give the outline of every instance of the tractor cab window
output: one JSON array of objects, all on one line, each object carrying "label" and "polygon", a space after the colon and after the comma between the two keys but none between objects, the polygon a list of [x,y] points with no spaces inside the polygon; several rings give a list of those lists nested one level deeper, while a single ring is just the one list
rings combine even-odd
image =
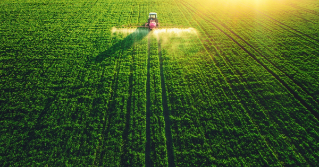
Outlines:
[{"label": "tractor cab window", "polygon": [[156,15],[150,15],[150,18],[156,18]]}]

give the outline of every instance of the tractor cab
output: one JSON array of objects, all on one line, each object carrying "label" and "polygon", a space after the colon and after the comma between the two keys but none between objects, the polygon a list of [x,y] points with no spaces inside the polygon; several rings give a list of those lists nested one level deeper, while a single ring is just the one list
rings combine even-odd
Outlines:
[{"label": "tractor cab", "polygon": [[148,23],[149,23],[153,20],[155,20],[156,24],[157,22],[158,24],[157,13],[153,12],[150,12],[149,15]]},{"label": "tractor cab", "polygon": [[149,20],[150,18],[153,19],[157,19],[157,13],[153,12],[150,12],[149,15]]},{"label": "tractor cab", "polygon": [[148,21],[145,25],[145,26],[148,25],[151,30],[154,28],[158,27],[159,25],[157,17],[157,13],[153,12],[150,12],[149,15]]}]

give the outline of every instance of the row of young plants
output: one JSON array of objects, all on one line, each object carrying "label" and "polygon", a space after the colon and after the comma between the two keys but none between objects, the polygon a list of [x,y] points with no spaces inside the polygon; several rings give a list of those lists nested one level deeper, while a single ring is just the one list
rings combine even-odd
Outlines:
[{"label": "row of young plants", "polygon": [[[267,46],[266,47],[267,43],[273,43],[272,41],[277,37],[266,35],[257,34],[255,35],[262,39],[263,42],[257,41],[259,42],[253,41],[257,46],[256,48],[260,49],[264,54],[267,59],[272,61],[273,64],[287,76],[296,84],[300,87],[299,90],[304,91],[303,94],[312,100],[309,101],[315,104],[317,100],[317,90],[316,77],[314,72],[315,70],[315,64],[317,63],[316,59],[313,59],[315,52],[313,48],[308,48],[310,47],[306,45],[298,38],[291,37],[289,38],[281,38],[278,43],[273,44],[271,48]],[[297,50],[291,49],[291,45],[289,46],[291,39],[295,39],[293,44],[295,48],[297,47],[307,50]],[[240,34],[245,38],[253,38],[251,35],[242,33]],[[283,35],[287,32],[282,32]]]},{"label": "row of young plants", "polygon": [[[48,15],[48,22],[56,27],[48,31],[33,21],[30,30],[16,30],[22,32],[6,34],[10,31],[4,27],[7,45],[1,48],[1,53],[6,60],[0,60],[3,73],[1,79],[1,99],[4,129],[5,136],[0,143],[10,143],[2,148],[5,158],[1,160],[6,165],[29,165],[52,166],[88,164],[99,165],[110,164],[128,166],[144,166],[146,136],[145,123],[147,69],[150,73],[150,130],[151,160],[154,166],[166,166],[168,157],[164,127],[163,107],[159,65],[159,55],[157,39],[151,36],[149,47],[145,38],[147,33],[141,34],[136,32],[127,36],[116,35],[112,36],[107,32],[112,25],[141,22],[150,11],[160,11],[163,22],[193,26],[200,30],[201,38],[191,34],[187,34],[167,40],[165,34],[159,38],[169,43],[162,43],[163,64],[169,108],[171,113],[173,142],[176,166],[197,165],[251,165],[255,166],[268,165],[294,165],[316,164],[317,135],[317,124],[312,115],[301,106],[278,82],[239,47],[213,26],[200,18],[191,10],[193,6],[176,6],[180,1],[154,1],[156,5],[149,9],[146,4],[138,5],[139,11],[133,6],[114,3],[100,3],[95,7],[93,2],[85,3],[70,16],[70,7],[60,4],[53,11],[65,10],[65,15],[56,14]],[[245,40],[258,45],[267,46],[246,31],[235,31]],[[30,12],[28,7],[17,16],[23,20],[32,17],[24,14]],[[288,67],[282,65],[286,73],[300,69],[294,66]],[[216,8],[219,18],[227,19],[225,12]],[[265,40],[275,40],[280,37],[269,34]],[[273,24],[258,22],[271,30]],[[239,25],[247,30],[251,24],[249,20],[245,25]],[[150,69],[146,66],[149,53]],[[240,42],[245,48],[249,48],[246,43]],[[235,40],[240,41],[238,37],[231,35]],[[309,90],[314,96],[316,90]],[[48,9],[31,12],[44,12]],[[258,38],[264,37],[260,32]],[[226,24],[233,29],[232,24]],[[147,54],[147,47],[151,48]],[[224,31],[230,34],[225,27]],[[278,31],[278,27],[272,31]]]},{"label": "row of young plants", "polygon": [[[239,60],[245,56],[243,55],[239,56],[235,56],[239,53],[234,52],[234,54],[231,54],[231,52],[227,52],[230,54],[227,54],[223,55],[234,71],[241,71],[243,72],[236,73],[239,74],[244,74],[250,71],[253,71],[257,67],[259,67],[255,65],[254,67],[255,68],[248,71],[243,71],[246,68],[242,68],[246,62],[254,62],[250,60],[247,60],[247,59],[243,61],[242,65],[238,65]],[[285,107],[289,106],[290,107],[292,106],[297,114],[304,110],[300,105],[295,106],[294,100],[293,98],[291,102],[286,103],[286,98],[284,102],[283,98],[279,98],[278,101],[273,100],[273,98],[270,100],[268,95],[268,98],[263,98],[261,99],[257,98],[258,103],[263,104],[266,106],[277,106],[282,104],[286,104],[285,106]],[[263,97],[260,91],[258,90],[265,90],[266,85],[269,85],[269,81],[266,81],[264,85],[259,85],[255,87],[256,88],[252,87],[248,90],[253,93],[252,94],[253,96],[258,97]],[[287,111],[283,110],[284,112],[279,115],[279,117],[272,119],[279,122],[280,122],[282,118],[283,120],[287,120]],[[273,112],[277,112],[279,108],[283,108],[284,107],[280,107],[275,110],[274,111],[274,107],[272,108],[267,108],[269,112],[269,115],[273,115]],[[254,74],[249,73],[253,75],[249,75],[249,80],[246,80],[246,81],[248,85],[249,82],[247,82],[253,78]],[[277,88],[272,90],[277,91],[281,89],[283,89],[275,85],[279,84],[271,84],[277,87]],[[280,127],[280,131],[284,131],[288,128],[286,127]],[[314,159],[312,158],[311,158],[307,160],[313,163],[315,163]],[[254,84],[254,85],[258,85],[256,83],[261,82],[257,79]],[[285,147],[290,147],[290,143],[288,141],[288,144],[283,144],[287,146]],[[286,123],[295,124],[294,120]],[[259,117],[256,117],[255,120],[263,120]],[[226,46],[225,47],[233,48],[237,46]],[[261,78],[260,76],[256,75],[255,79],[256,78]],[[262,75],[261,76],[263,76],[263,80],[265,80],[266,76]],[[223,18],[223,15],[219,16],[217,17],[219,18]],[[254,64],[250,65],[246,65],[246,67],[254,66],[252,65]],[[260,127],[265,127],[261,124],[259,124]],[[275,102],[275,105],[270,105],[270,104]],[[303,161],[304,163],[304,160],[301,159],[297,161]],[[255,74],[260,74],[262,72],[258,72]],[[309,125],[304,125],[305,127],[309,127]],[[203,23],[204,27],[208,26]],[[224,39],[227,40],[227,38],[225,35]],[[206,34],[211,34],[207,29],[208,33]],[[215,37],[212,41],[216,41]],[[212,45],[216,44],[217,43],[213,42]],[[307,115],[310,114],[306,112],[305,114]],[[285,92],[285,90],[281,91],[279,92]],[[240,48],[236,49],[240,51]],[[240,96],[242,94],[238,94],[240,98]],[[269,99],[266,102],[265,99]],[[285,157],[285,154],[281,156]],[[228,58],[230,57],[235,57],[233,58]],[[279,94],[283,94],[278,92],[277,92]],[[244,98],[248,96],[244,96],[243,98]],[[268,88],[271,89],[271,86]],[[291,136],[289,137],[293,137],[295,136]],[[279,159],[283,159],[285,158],[281,158]],[[221,12],[218,13],[222,13],[222,10]],[[277,135],[274,136],[278,136],[278,133]],[[239,68],[236,67],[241,67]],[[292,117],[295,118],[297,117]]]},{"label": "row of young plants", "polygon": [[[317,101],[318,101],[318,89],[316,83],[316,74],[312,71],[316,71],[316,67],[318,63],[315,56],[319,52],[315,49],[318,44],[308,40],[306,36],[299,34],[297,34],[290,30],[284,29],[285,27],[274,24],[275,22],[266,18],[262,19],[264,20],[259,19],[250,21],[250,23],[246,22],[241,24],[256,24],[256,22],[266,27],[269,31],[258,32],[260,31],[255,32],[253,37],[249,34],[245,34],[241,33],[245,38],[257,38],[263,40],[254,40],[252,41],[259,50],[262,51],[267,58],[288,76],[305,91]],[[246,15],[246,17],[253,17],[250,15]]]},{"label": "row of young plants", "polygon": [[[229,125],[233,120],[238,124],[237,131],[245,129],[240,125],[245,123],[241,123],[240,118],[236,118],[236,113],[228,106],[236,105],[236,99],[233,103],[225,94],[231,93],[222,76],[218,73],[218,69],[211,70],[213,63],[209,56],[205,54],[200,54],[201,51],[198,51],[194,54],[190,54],[189,50],[200,47],[200,42],[191,48],[182,48],[183,44],[179,49],[185,51],[172,54],[168,54],[166,58],[170,57],[167,63],[166,74],[165,73],[170,100],[170,104],[172,116],[172,133],[174,141],[176,160],[176,164],[182,166],[191,163],[204,165],[213,164],[220,165],[225,164],[240,165],[244,159],[237,159],[239,152],[244,150],[237,147],[238,144],[245,145],[244,143],[248,136],[238,143],[234,144],[233,142],[237,142],[239,137],[245,134],[238,132],[238,136],[232,136],[235,134],[227,132],[234,127]],[[197,38],[188,37],[191,41],[198,40]],[[237,139],[230,143],[228,139]],[[249,149],[253,150],[257,148],[245,147]],[[226,149],[231,147],[231,150]]]},{"label": "row of young plants", "polygon": [[[29,40],[37,40],[34,36],[38,37],[43,34],[29,34],[27,27],[35,28],[33,23],[22,22],[20,21],[31,19],[34,15],[28,15],[28,7],[24,5],[14,4],[4,6],[7,16],[1,27],[3,40],[5,44],[0,46],[5,48],[1,53],[1,62],[4,73],[2,73],[1,80],[1,94],[3,101],[1,109],[1,113],[5,113],[0,121],[4,123],[3,131],[3,135],[1,142],[4,147],[2,147],[3,159],[1,160],[1,164],[10,165],[23,165],[21,164],[31,165],[32,161],[29,160],[37,160],[41,154],[51,154],[43,149],[33,151],[33,146],[34,148],[37,142],[41,143],[38,138],[34,143],[32,137],[39,138],[39,135],[35,134],[36,129],[34,128],[38,121],[37,120],[38,117],[42,118],[41,111],[47,109],[44,104],[51,104],[54,91],[44,90],[43,89],[46,85],[39,77],[43,72],[43,64],[46,63],[44,59],[33,60],[27,59],[32,57],[39,52],[38,51],[34,52],[30,48],[37,44],[32,42],[28,43]],[[38,131],[44,127],[38,127]],[[16,31],[17,33],[11,33],[11,31]],[[39,134],[43,137],[43,132]],[[21,22],[20,26],[16,25]]]},{"label": "row of young plants", "polygon": [[[303,147],[298,147],[299,143],[295,141],[296,142],[291,142],[295,145],[296,145],[297,149],[303,152],[306,152],[305,156],[307,160],[314,164],[316,163],[316,159],[309,157],[306,156],[310,154],[315,155],[317,154],[311,150],[316,150],[316,143],[312,143],[313,139],[318,137],[316,133],[312,133],[318,130],[316,127],[316,120],[310,112],[305,111],[305,112],[301,111],[301,112],[295,109],[288,111],[290,110],[284,111],[288,113],[283,115],[280,117],[282,118],[278,117],[278,121],[288,119],[286,118],[292,117],[296,122],[298,126],[301,125],[301,127],[305,128],[305,132],[307,132],[310,134],[306,136],[302,135],[301,135],[297,133],[297,136],[292,135],[289,137],[295,138],[299,138],[299,139],[303,138],[303,141],[307,141],[311,143],[312,148],[309,148],[305,151]],[[290,103],[286,103],[286,100],[282,100],[279,104],[284,104],[285,108],[287,106],[295,108],[299,108],[300,107],[296,107],[293,103],[293,105]],[[288,70],[286,70],[288,74],[294,70],[286,66]],[[310,68],[305,70],[309,72],[305,72],[303,72],[307,74],[312,71],[314,71]],[[309,123],[309,119],[306,123],[305,118],[312,119],[311,123]],[[268,103],[264,103],[267,108],[271,102],[267,102]],[[311,79],[313,80],[308,83],[314,83],[316,79]],[[303,46],[304,44],[300,42],[300,44],[296,46]],[[300,72],[301,72],[300,67],[298,68],[294,68],[296,69]],[[238,32],[244,37],[246,35],[240,32]],[[292,55],[295,54],[293,51],[289,51]],[[268,50],[262,52],[272,55],[266,51]],[[254,38],[251,36],[245,37],[248,38]],[[283,128],[284,129],[290,128],[290,126]],[[289,57],[284,58],[289,61]],[[288,34],[285,36],[289,36],[289,34],[285,33],[281,33],[284,34]],[[289,64],[297,64],[292,62]],[[284,44],[287,46],[289,43]],[[296,40],[298,42],[302,40]],[[276,47],[276,44],[274,44],[274,47]],[[274,60],[276,58],[274,58],[270,60]],[[261,41],[267,41],[265,40],[267,39],[263,40]],[[305,110],[303,109],[298,109],[301,110]],[[248,24],[246,23],[246,25],[250,25]],[[277,53],[274,54],[278,55],[278,53],[276,54]],[[275,39],[274,37],[271,38]],[[264,99],[263,102],[265,102]],[[294,65],[289,65],[292,66]]]},{"label": "row of young plants", "polygon": [[167,160],[167,153],[165,133],[165,125],[163,113],[162,98],[161,80],[160,75],[160,68],[158,50],[158,42],[151,32],[150,34],[149,39],[149,60],[150,86],[150,116],[150,159],[151,165],[158,166],[167,166],[168,161]]},{"label": "row of young plants", "polygon": [[[87,35],[96,40],[92,40],[93,45],[98,51],[92,55],[97,55],[98,59],[93,56],[85,58],[86,62],[85,67],[89,67],[86,73],[91,73],[88,71],[98,67],[104,67],[103,74],[108,77],[97,80],[99,87],[97,94],[101,91],[104,100],[97,99],[97,103],[100,107],[94,111],[101,114],[99,119],[102,125],[103,125],[96,141],[92,147],[94,152],[90,154],[90,160],[88,164],[92,164],[97,166],[106,164],[110,164],[128,166],[140,166],[144,164],[145,128],[145,97],[145,90],[142,89],[145,83],[145,69],[142,63],[146,58],[145,52],[147,47],[144,39],[144,45],[134,44],[139,42],[146,36],[137,32],[130,34],[114,34],[114,36],[105,38],[100,38],[105,32],[101,26],[106,25],[106,27],[111,27],[106,23],[95,21],[93,25],[84,30],[91,32]],[[115,11],[122,11],[123,7],[114,6],[116,9],[110,9],[104,13],[102,12],[100,16],[95,20],[103,20],[103,17],[110,13],[118,13]],[[82,74],[83,78],[89,82],[88,75]],[[121,15],[117,15],[113,20],[120,19]],[[122,20],[124,22],[128,24],[129,20]],[[108,83],[109,86],[105,87],[104,83]],[[78,164],[74,161],[69,164]],[[95,34],[94,30],[100,32]],[[108,46],[106,51],[104,46]]]},{"label": "row of young plants", "polygon": [[315,7],[317,2],[313,1],[306,7],[301,7],[307,3],[307,2],[300,2],[296,4],[286,3],[279,3],[273,7],[272,8],[264,9],[262,8],[257,11],[263,14],[262,15],[267,17],[273,21],[280,24],[284,26],[290,30],[297,30],[298,32],[317,40],[319,39],[316,34],[317,28],[316,29],[316,24],[318,24],[318,13],[313,9],[311,9],[313,5]]},{"label": "row of young plants", "polygon": [[[67,14],[64,16],[51,17],[50,13],[46,12],[47,15],[41,14],[44,10],[30,10],[22,4],[15,4],[15,10],[19,11],[22,6],[20,15],[17,18],[22,25],[11,28],[21,32],[19,36],[15,36],[16,39],[20,39],[20,43],[11,42],[10,38],[7,39],[8,43],[7,48],[16,48],[10,53],[5,53],[4,57],[15,58],[11,60],[3,62],[3,64],[11,64],[18,67],[9,71],[2,78],[2,91],[1,96],[3,96],[7,105],[2,108],[3,113],[13,113],[8,115],[4,119],[6,125],[4,129],[6,135],[2,139],[1,143],[11,143],[3,148],[3,159],[1,159],[1,164],[18,166],[26,165],[31,166],[38,165],[42,166],[49,165],[58,166],[70,164],[92,164],[94,159],[94,153],[99,141],[98,140],[103,126],[101,122],[104,109],[97,113],[98,106],[102,107],[97,101],[107,102],[110,82],[102,83],[105,89],[99,90],[101,94],[97,93],[98,87],[103,86],[97,83],[101,78],[106,77],[109,81],[111,78],[107,70],[97,66],[84,66],[88,65],[86,61],[89,56],[98,52],[93,46],[90,40],[93,38],[92,33],[87,31],[86,27],[78,28],[78,23],[63,21],[58,21],[57,17],[68,18],[77,15],[77,19],[88,18],[94,18],[98,12],[76,14],[76,7],[73,15]],[[56,25],[52,27],[52,31],[47,31],[40,26],[35,28],[33,25],[42,19],[50,21]],[[60,7],[64,5],[60,3],[58,4],[51,4],[50,12],[55,12],[59,13],[64,10],[69,10],[71,6]],[[23,22],[30,19],[29,27],[34,28],[36,33],[29,33],[27,29],[20,28],[27,22]],[[71,41],[69,37],[77,34],[77,40]],[[107,38],[103,31],[95,32]],[[71,27],[75,28],[74,31],[64,31]],[[31,20],[35,18],[40,20]],[[108,62],[111,64],[115,62]]]},{"label": "row of young plants", "polygon": [[[120,41],[123,46],[118,50],[124,52],[124,53],[119,60],[118,58],[117,71],[113,80],[115,81],[114,85],[112,89],[113,93],[112,98],[108,107],[109,116],[108,118],[110,122],[107,126],[110,130],[104,129],[107,134],[102,140],[101,149],[100,153],[101,157],[99,161],[96,165],[111,164],[117,164],[123,166],[140,166],[145,164],[145,154],[146,132],[145,133],[146,126],[145,122],[146,118],[145,110],[146,106],[146,92],[145,85],[146,81],[147,49],[147,38],[142,39],[147,35],[148,31],[136,31],[120,40]],[[118,119],[113,116],[115,115],[122,115]],[[118,125],[123,124],[123,127]]]},{"label": "row of young plants", "polygon": [[[98,151],[101,155],[100,164],[96,163],[96,165],[111,164],[125,166],[141,166],[145,165],[145,158],[146,154],[150,154],[150,160],[154,166],[165,166],[167,163],[167,159],[165,143],[166,141],[165,136],[164,125],[161,107],[161,94],[158,61],[157,41],[154,37],[149,37],[150,43],[148,43],[148,30],[138,28],[132,33],[127,33],[121,41],[125,46],[122,47],[116,43],[110,47],[112,54],[116,54],[112,50],[120,46],[119,50],[128,50],[128,53],[122,55],[120,64],[115,65],[120,69],[130,66],[130,75],[118,73],[113,80],[118,82],[114,85],[118,90],[122,89],[128,91],[127,93],[116,92],[115,96],[123,101],[122,103],[127,104],[126,111],[124,106],[121,110],[121,100],[115,103],[110,101],[114,105],[110,105],[109,110],[112,110],[114,114],[122,113],[126,116],[120,120],[110,124],[109,128],[117,131],[112,132],[107,131],[108,136],[102,139],[104,143],[100,146],[106,151]],[[141,23],[143,20],[147,21],[147,15],[150,10],[147,3],[139,3],[139,16],[138,20],[132,16],[129,20],[118,23],[119,24]],[[147,134],[147,119],[146,115],[147,109],[147,96],[148,92],[150,95],[150,135],[150,139],[149,143],[150,147],[150,152],[145,152],[145,145],[148,144],[146,138]],[[125,123],[125,128],[117,128],[120,123]],[[150,72],[149,84],[147,79],[147,69]],[[120,11],[112,11],[113,15],[118,15]],[[145,89],[146,84],[150,85],[150,89]],[[122,136],[113,134],[122,132]],[[104,140],[112,140],[112,143],[108,143]],[[117,150],[120,150],[120,154],[117,156]],[[122,142],[117,143],[113,142],[118,140]],[[128,59],[132,61],[124,63]],[[146,66],[149,60],[149,68]],[[121,84],[126,82],[126,86]],[[126,6],[124,3],[122,7]]]},{"label": "row of young plants", "polygon": [[[111,88],[111,94],[105,117],[105,127],[102,133],[101,143],[96,151],[96,158],[94,161],[94,165],[98,166],[108,164],[124,166],[143,166],[145,162],[146,125],[146,116],[145,112],[146,104],[146,91],[145,87],[147,68],[146,70],[147,60],[147,39],[145,38],[149,32],[138,29],[131,33],[114,33],[112,38],[119,40],[111,45],[109,47],[106,51],[102,51],[103,54],[97,56],[96,61],[102,64],[107,61],[103,55],[112,57],[115,56],[119,56],[114,67],[113,76],[113,84]],[[122,16],[120,11],[128,11],[132,6],[119,2],[120,5],[113,4],[114,9],[107,12],[108,17],[111,13],[114,20],[119,20],[122,22],[117,24],[129,24],[131,19],[136,16],[131,18]],[[143,8],[147,8],[147,4],[142,4]]]},{"label": "row of young plants", "polygon": [[[242,35],[244,31],[245,34],[244,30],[243,32],[238,32]],[[246,24],[247,26],[247,23]],[[249,28],[248,27],[248,29],[249,29]],[[246,39],[247,39],[247,38],[246,37]],[[267,56],[268,56],[268,55],[267,54]]]},{"label": "row of young plants", "polygon": [[[174,148],[176,165],[181,166],[188,164],[198,165],[219,164],[240,164],[241,159],[233,159],[227,157],[232,157],[233,151],[229,152],[222,148],[224,144],[227,145],[230,143],[220,143],[224,137],[229,135],[226,129],[219,134],[217,134],[224,125],[223,121],[219,119],[223,115],[217,109],[221,110],[228,105],[216,102],[219,106],[212,105],[211,98],[223,96],[223,91],[219,89],[219,91],[215,91],[209,86],[214,83],[213,79],[222,80],[219,75],[217,70],[214,78],[205,70],[201,71],[203,67],[210,68],[212,61],[207,55],[201,55],[204,50],[198,50],[201,46],[196,36],[186,34],[180,38],[174,38],[166,46],[167,51],[163,54],[164,60],[164,69],[168,95],[170,100],[169,105],[171,113],[172,125],[172,134],[174,142]],[[180,43],[179,47],[174,50],[169,47],[173,43]],[[213,147],[215,146],[222,146],[220,147]],[[223,100],[218,100],[222,102]]]},{"label": "row of young plants", "polygon": [[[80,159],[77,154],[70,153],[66,153],[65,157],[69,157],[69,160],[62,160],[62,162],[67,162],[74,165],[78,164],[99,164],[101,158],[104,152],[108,153],[103,146],[104,142],[112,145],[115,143],[119,144],[122,140],[116,140],[118,136],[123,135],[119,132],[113,134],[114,138],[111,138],[105,130],[114,131],[125,127],[125,122],[119,123],[117,129],[115,130],[107,126],[113,123],[110,119],[110,114],[112,120],[116,121],[121,120],[123,116],[123,112],[116,114],[108,108],[120,99],[113,99],[115,102],[111,104],[110,99],[115,95],[111,93],[115,83],[114,78],[114,72],[117,76],[119,69],[115,66],[120,64],[119,59],[125,54],[120,50],[115,50],[115,55],[104,55],[104,62],[100,62],[100,64],[91,61],[91,58],[99,54],[106,49],[105,46],[108,46],[110,42],[117,43],[123,39],[116,38],[112,38],[108,32],[106,35],[107,30],[106,28],[92,29],[95,25],[92,18],[98,17],[97,19],[104,17],[103,6],[93,8],[89,13],[84,15],[83,23],[84,27],[78,27],[75,32],[69,36],[74,39],[74,44],[79,44],[74,46],[75,49],[82,48],[78,53],[79,56],[77,58],[81,60],[82,64],[78,68],[78,76],[72,81],[75,83],[73,89],[69,90],[69,92],[74,92],[73,96],[81,106],[91,106],[75,112],[73,113],[75,116],[71,122],[75,122],[79,120],[79,124],[85,129],[92,127],[87,133],[88,136],[92,136],[88,142],[87,146],[90,151],[82,152],[82,146],[86,148],[86,143],[83,139],[83,137],[79,137],[70,142],[67,146],[74,149],[74,145],[71,143],[78,143],[79,147],[78,152],[83,155]],[[110,147],[110,149],[119,150],[119,146],[117,147]],[[113,162],[118,159],[108,159],[109,162]],[[74,134],[71,136],[78,136],[81,134]],[[120,154],[118,150],[117,154],[119,158]],[[81,117],[79,115],[82,111],[83,113]],[[86,162],[81,159],[85,157]],[[122,106],[125,104],[117,104]],[[71,117],[66,117],[64,118],[68,119]]]},{"label": "row of young plants", "polygon": [[[304,28],[298,27],[297,31],[296,28],[290,29],[291,26],[287,25],[282,25],[278,24],[277,25],[265,24],[271,30],[280,25],[281,30],[280,34],[286,35],[282,37],[278,35],[266,35],[265,41],[273,40],[275,38],[279,36],[281,40],[276,41],[278,47],[277,47],[272,50],[266,50],[267,56],[276,55],[279,57],[273,60],[276,65],[280,66],[279,69],[286,73],[289,77],[293,79],[296,84],[297,84],[318,103],[318,86],[316,83],[316,76],[315,72],[317,68],[318,60],[314,57],[319,53],[316,49],[318,46],[318,42],[313,39],[314,35],[308,34],[308,36],[306,32],[303,32],[303,29],[307,29],[309,25],[301,24]],[[264,16],[265,23],[275,23],[274,20],[268,18]],[[316,32],[316,30],[312,30],[312,34]],[[275,20],[277,23],[279,22]],[[281,60],[277,59],[280,58]],[[291,18],[288,19],[291,20]]]},{"label": "row of young plants", "polygon": [[[132,93],[130,119],[130,123],[129,127],[131,132],[128,136],[130,141],[127,145],[128,149],[128,153],[130,153],[130,157],[127,158],[131,163],[126,164],[132,166],[145,166],[145,155],[146,133],[146,109],[145,111],[146,105],[146,90],[145,88],[147,68],[146,70],[147,62],[147,40],[146,38],[141,41],[137,41],[136,49],[136,53],[134,59],[137,60],[133,62],[131,71],[133,74],[132,79]],[[142,32],[145,34],[148,32]],[[141,34],[136,34],[139,35]]]},{"label": "row of young plants", "polygon": [[[151,90],[151,96],[154,96],[154,108],[150,111],[155,113],[151,115],[155,116],[154,117],[154,132],[158,131],[161,132],[153,135],[158,139],[152,139],[153,144],[160,146],[154,149],[157,149],[156,154],[152,159],[154,166],[174,166],[174,164],[177,166],[175,147],[176,146],[174,129],[170,122],[172,121],[170,116],[172,111],[169,100],[170,92],[167,81],[167,74],[168,70],[176,70],[174,69],[167,69],[164,64],[167,58],[166,54],[171,51],[174,47],[179,45],[181,42],[174,40],[174,32],[170,32],[170,28],[166,28],[165,26],[170,26],[173,28],[182,25],[181,14],[172,7],[176,5],[173,1],[160,1],[158,0],[153,2],[154,4],[149,11],[154,11],[158,13],[159,17],[158,17],[160,25],[164,27],[154,31],[151,39],[154,43],[154,47],[150,49],[152,54],[152,50],[154,51],[153,60],[154,61],[153,66],[154,70],[151,74],[156,75],[154,86],[156,89],[152,92]],[[161,85],[165,84],[167,99],[165,99]],[[165,118],[165,108],[167,102],[169,112],[168,110],[169,117]],[[163,62],[163,74],[160,75],[161,62]],[[161,79],[162,75],[164,75],[164,83]],[[167,128],[171,127],[171,135]],[[168,50],[165,48],[167,47],[171,48]],[[182,111],[183,107],[178,109]],[[169,140],[173,137],[173,141]],[[157,138],[156,135],[161,135]],[[162,57],[162,60],[159,58]],[[169,8],[166,6],[170,6]],[[175,76],[178,78],[179,76]],[[168,101],[161,101],[166,100]]]},{"label": "row of young plants", "polygon": [[[137,36],[136,41],[131,42],[130,39],[125,38],[128,42],[137,47],[141,52],[133,59],[139,59],[139,62],[133,62],[136,68],[131,68],[133,75],[132,82],[136,89],[132,89],[132,97],[134,93],[137,102],[133,103],[137,110],[133,110],[132,105],[131,108],[130,121],[132,121],[128,128],[132,131],[128,136],[127,143],[122,144],[122,155],[120,165],[129,166],[142,166],[146,164],[145,160],[151,162],[150,165],[159,166],[167,166],[167,160],[165,132],[164,128],[165,126],[162,109],[162,104],[161,85],[159,73],[159,66],[157,40],[148,32],[150,31],[140,28],[136,28],[138,29],[128,36]],[[147,22],[148,13],[152,11],[148,4],[142,2],[138,4],[139,10],[139,18],[130,17],[131,21],[118,23],[123,25],[138,23],[143,23]],[[150,104],[149,109],[147,106],[148,101],[147,94],[150,94],[149,101]],[[145,149],[148,143],[150,148],[149,152]],[[147,126],[149,126],[150,130],[149,134],[147,134]],[[146,113],[148,109],[150,114],[148,118]],[[150,141],[146,139],[147,135],[150,135]],[[148,83],[150,87],[149,91],[147,87]],[[148,119],[150,125],[146,125]],[[105,164],[117,164],[113,162]],[[132,98],[131,103],[135,102]],[[136,3],[132,6],[136,7]],[[130,48],[129,44],[126,48]],[[146,76],[148,72],[150,75]],[[147,159],[148,155],[150,159]],[[136,124],[136,126],[132,125]]]}]

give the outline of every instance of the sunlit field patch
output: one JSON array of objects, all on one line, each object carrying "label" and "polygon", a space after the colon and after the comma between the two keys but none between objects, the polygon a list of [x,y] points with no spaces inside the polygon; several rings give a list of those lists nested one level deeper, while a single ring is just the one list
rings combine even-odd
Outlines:
[{"label": "sunlit field patch", "polygon": [[[41,166],[48,167],[71,166],[128,166],[132,167],[171,166],[254,166],[318,166],[319,162],[319,77],[319,28],[319,0],[120,0],[71,0],[20,0],[10,1],[0,1],[0,98],[1,152],[0,165],[5,166]],[[145,26],[150,12],[157,12],[160,27],[150,30]]]}]

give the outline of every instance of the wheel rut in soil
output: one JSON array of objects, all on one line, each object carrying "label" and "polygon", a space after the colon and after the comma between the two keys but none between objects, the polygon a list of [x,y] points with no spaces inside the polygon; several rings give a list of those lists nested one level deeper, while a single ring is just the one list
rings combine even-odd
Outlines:
[{"label": "wheel rut in soil", "polygon": [[131,115],[131,104],[132,100],[133,84],[133,74],[134,54],[132,57],[132,62],[130,68],[129,85],[129,97],[127,101],[126,110],[127,108],[126,117],[125,115],[126,123],[125,128],[122,135],[122,138],[124,142],[123,151],[123,153],[121,157],[121,165],[125,166],[129,166],[131,164],[126,164],[130,161],[131,161],[129,153],[129,149],[131,148],[129,141],[128,136],[130,133],[130,119],[132,118]]},{"label": "wheel rut in soil", "polygon": [[165,86],[165,81],[163,71],[163,60],[162,56],[160,39],[158,39],[158,53],[160,65],[161,86],[162,90],[162,98],[163,112],[165,124],[165,132],[166,142],[168,161],[168,166],[171,167],[175,167],[174,157],[174,153],[173,146],[171,130],[170,123],[169,114],[169,110],[167,102],[167,98]]},{"label": "wheel rut in soil", "polygon": [[99,144],[98,149],[96,153],[96,158],[93,163],[93,166],[98,166],[101,164],[103,164],[103,157],[106,153],[105,149],[103,147],[102,141],[106,138],[112,124],[112,117],[116,115],[114,109],[116,105],[115,100],[117,96],[118,82],[118,76],[121,68],[121,64],[122,60],[121,61],[122,56],[122,52],[115,63],[115,67],[114,71],[115,71],[112,82],[111,87],[112,91],[110,92],[110,96],[109,101],[107,105],[107,109],[109,110],[109,114],[104,116],[103,127],[102,135]]},{"label": "wheel rut in soil", "polygon": [[148,37],[148,51],[147,57],[148,55],[147,64],[147,73],[146,90],[146,100],[147,98],[146,105],[146,137],[145,154],[145,165],[146,167],[150,167],[154,165],[153,164],[150,157],[150,139],[151,141],[150,134],[150,117],[151,113],[150,108],[151,104],[150,97],[150,39],[151,41],[149,34]]},{"label": "wheel rut in soil", "polygon": [[[211,18],[209,16],[201,12],[199,13],[194,11],[184,4],[187,2],[181,1],[184,3],[180,3],[184,6],[190,11],[191,11],[214,26],[227,36],[240,47],[251,57],[259,64],[268,72],[290,92],[294,97],[296,99],[309,111],[313,114],[316,119],[319,119],[318,109],[319,108],[313,104],[318,104],[318,103],[310,94],[306,94],[312,98],[307,100],[309,100],[313,103],[312,105],[307,102],[292,88],[285,81],[258,59],[257,60],[256,55],[255,55],[249,51],[241,44],[229,34],[222,30],[220,27],[213,23],[209,20],[200,15],[201,14],[207,17],[207,18]],[[217,22],[221,26],[230,31],[233,35],[241,40],[247,45],[253,49],[253,50],[259,54],[256,54],[262,57],[270,63],[276,68],[279,70],[277,67],[258,51],[256,51],[256,48],[252,47],[248,42],[243,39],[237,34],[233,31],[231,30],[225,25],[223,23]],[[294,80],[292,80],[294,83],[306,93],[308,93],[307,92],[303,90],[301,86],[297,84]],[[286,75],[288,78],[290,77]]]}]

